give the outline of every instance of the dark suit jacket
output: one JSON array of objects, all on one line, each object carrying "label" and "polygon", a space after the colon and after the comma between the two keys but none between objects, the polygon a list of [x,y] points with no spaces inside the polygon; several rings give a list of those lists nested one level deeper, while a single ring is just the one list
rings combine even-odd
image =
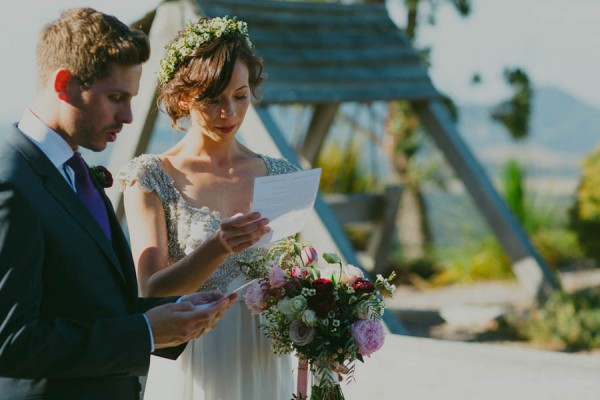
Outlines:
[{"label": "dark suit jacket", "polygon": [[[16,128],[12,126],[0,142],[0,399],[91,399],[128,400],[137,398],[139,393],[138,375],[146,374],[149,364],[151,344],[148,327],[141,313],[166,299],[139,299],[130,249],[109,202],[101,189],[109,213],[113,242],[112,244],[63,177],[40,150]],[[175,357],[184,349],[181,345],[171,355]]]}]

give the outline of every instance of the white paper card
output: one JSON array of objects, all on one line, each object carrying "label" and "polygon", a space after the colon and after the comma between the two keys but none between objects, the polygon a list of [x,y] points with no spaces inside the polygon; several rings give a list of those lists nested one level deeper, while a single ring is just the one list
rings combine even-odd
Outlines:
[{"label": "white paper card", "polygon": [[297,233],[302,230],[315,201],[318,190],[321,172],[321,167],[309,170],[277,175],[255,178],[252,205],[254,210],[260,212],[261,216],[269,218],[271,231],[262,238],[254,247],[267,244]]}]

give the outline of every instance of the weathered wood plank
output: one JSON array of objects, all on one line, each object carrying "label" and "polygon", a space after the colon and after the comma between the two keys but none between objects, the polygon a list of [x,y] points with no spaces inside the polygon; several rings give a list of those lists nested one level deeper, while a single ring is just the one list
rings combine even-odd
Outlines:
[{"label": "weathered wood plank", "polygon": [[278,13],[287,12],[311,14],[320,13],[329,13],[337,15],[341,17],[351,15],[361,14],[363,15],[387,13],[384,4],[357,4],[347,5],[336,3],[299,2],[285,1],[244,0],[243,0],[198,0],[198,4],[202,12],[206,12],[210,13],[212,9],[218,9],[222,11],[219,7],[225,7],[233,12],[241,12],[245,10],[253,10],[266,13]]},{"label": "weathered wood plank", "polygon": [[302,154],[308,163],[312,166],[314,166],[321,151],[322,146],[337,113],[339,107],[339,103],[321,103],[315,105],[314,112],[303,142],[302,149]]},{"label": "weathered wood plank", "polygon": [[270,47],[262,49],[257,48],[257,52],[261,55],[266,62],[267,67],[280,66],[293,66],[302,63],[307,66],[328,66],[334,64],[339,65],[358,61],[362,65],[370,65],[377,66],[394,64],[408,66],[421,64],[421,58],[414,49],[404,48],[395,45],[386,47],[380,46],[375,47],[371,46],[357,47],[351,51],[347,49],[332,48],[330,49],[314,49],[279,47]]},{"label": "weathered wood plank", "polygon": [[263,89],[261,104],[280,103],[304,103],[365,101],[388,100],[397,100],[402,99],[419,101],[441,97],[429,82],[416,83],[403,85],[392,82],[383,82],[367,81],[360,85],[350,82],[338,82],[334,85],[318,84],[291,84],[285,81],[281,82],[267,81]]},{"label": "weathered wood plank", "polygon": [[331,33],[327,32],[305,31],[286,30],[282,28],[273,32],[263,31],[255,32],[252,36],[256,47],[259,54],[261,48],[265,49],[272,46],[276,47],[295,46],[306,49],[314,48],[318,49],[327,48],[342,48],[351,49],[357,47],[389,46],[396,45],[403,47],[402,42],[402,38],[398,32],[393,32],[385,31],[378,33],[375,32],[368,35],[362,32],[350,32],[346,33],[340,32]]},{"label": "weathered wood plank", "polygon": [[306,82],[312,83],[327,82],[352,82],[368,80],[381,81],[402,81],[406,80],[408,84],[417,80],[429,81],[429,77],[426,70],[419,66],[414,67],[410,66],[403,68],[396,66],[381,66],[377,69],[368,66],[364,67],[359,65],[322,66],[315,67],[301,64],[293,67],[282,67],[270,65],[266,67],[266,71],[270,80],[277,81],[286,81],[291,84]]},{"label": "weathered wood plank", "polygon": [[396,216],[398,212],[398,205],[401,199],[402,189],[401,185],[391,185],[386,187],[383,197],[382,215],[376,228],[370,240],[368,247],[368,253],[373,257],[373,274],[383,274],[389,264],[390,255],[392,248],[394,234],[396,226]]},{"label": "weathered wood plank", "polygon": [[359,194],[332,194],[324,195],[324,199],[334,213],[341,224],[353,223],[377,220],[381,218],[384,207],[384,199],[381,194],[369,193],[361,193]]}]

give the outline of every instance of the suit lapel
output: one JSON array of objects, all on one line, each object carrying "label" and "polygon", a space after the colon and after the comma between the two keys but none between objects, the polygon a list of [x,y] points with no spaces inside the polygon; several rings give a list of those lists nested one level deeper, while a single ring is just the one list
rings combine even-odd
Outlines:
[{"label": "suit lapel", "polygon": [[[80,225],[98,245],[110,261],[111,265],[120,277],[125,280],[124,272],[119,265],[119,261],[111,244],[106,236],[97,222],[84,205],[56,168],[37,146],[24,136],[18,129],[15,128],[7,134],[7,141],[13,145],[29,162],[35,172],[43,178],[46,189]],[[112,206],[107,210],[112,211]]]},{"label": "suit lapel", "polygon": [[134,297],[138,298],[137,285],[137,281],[130,247],[121,227],[118,219],[114,211],[112,204],[106,194],[104,189],[98,182],[96,177],[92,173],[92,181],[100,193],[108,213],[111,230],[113,244],[113,248],[120,260],[120,264],[122,272],[129,285],[132,290]]}]

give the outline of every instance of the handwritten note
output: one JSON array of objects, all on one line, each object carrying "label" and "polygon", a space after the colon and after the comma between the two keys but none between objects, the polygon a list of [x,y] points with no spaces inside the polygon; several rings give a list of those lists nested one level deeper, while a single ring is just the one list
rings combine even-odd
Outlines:
[{"label": "handwritten note", "polygon": [[321,172],[320,167],[310,170],[272,176],[259,177],[254,180],[253,205],[253,211],[259,211],[263,217],[269,218],[271,231],[262,238],[255,246],[261,246],[295,234],[303,229],[306,220],[314,205],[318,189]]}]

